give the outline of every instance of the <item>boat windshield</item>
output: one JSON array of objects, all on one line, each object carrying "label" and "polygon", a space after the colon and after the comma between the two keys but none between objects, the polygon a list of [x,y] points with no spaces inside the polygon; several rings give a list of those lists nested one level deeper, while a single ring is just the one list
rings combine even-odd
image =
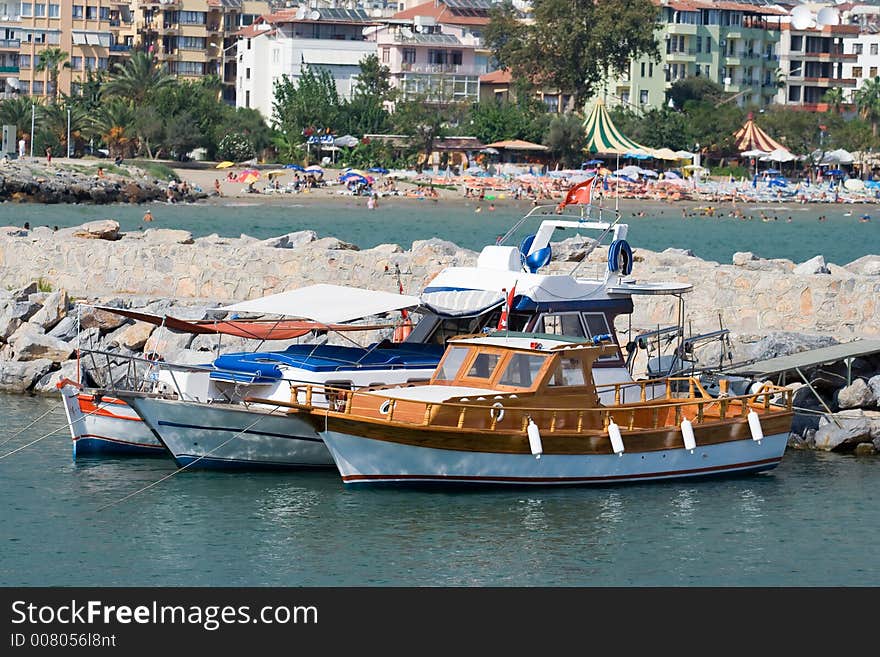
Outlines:
[{"label": "boat windshield", "polygon": [[548,357],[545,355],[540,355],[521,353],[515,353],[509,358],[506,366],[498,381],[500,385],[530,388],[533,384],[537,375],[545,363]]},{"label": "boat windshield", "polygon": [[581,386],[585,384],[585,378],[582,360],[575,358],[561,358],[557,369],[550,382],[550,386]]},{"label": "boat windshield", "polygon": [[500,354],[494,353],[480,352],[475,357],[471,366],[468,371],[467,376],[470,378],[482,378],[487,379],[491,377],[495,370],[501,358]]},{"label": "boat windshield", "polygon": [[443,359],[438,368],[436,376],[436,380],[454,381],[470,349],[466,347],[450,347],[447,351]]}]

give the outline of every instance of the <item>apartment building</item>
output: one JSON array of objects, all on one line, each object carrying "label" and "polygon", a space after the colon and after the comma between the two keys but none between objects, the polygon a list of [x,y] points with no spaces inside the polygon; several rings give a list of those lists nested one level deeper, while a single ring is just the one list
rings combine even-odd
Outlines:
[{"label": "apartment building", "polygon": [[432,0],[396,13],[375,32],[380,62],[390,69],[392,84],[399,89],[404,100],[423,96],[430,102],[474,102],[480,98],[480,76],[490,71],[490,53],[483,45],[483,30],[489,22],[489,12],[493,3],[489,0]]},{"label": "apartment building", "polygon": [[235,58],[238,68],[236,100],[238,106],[258,109],[267,119],[271,119],[275,83],[285,75],[296,82],[306,67],[327,70],[334,79],[339,95],[344,98],[350,97],[360,70],[360,62],[368,55],[376,55],[376,43],[367,30],[379,25],[365,9],[312,8],[300,7],[260,17],[250,26],[240,31]]},{"label": "apartment building", "polygon": [[666,104],[666,90],[676,81],[693,76],[703,76],[724,86],[725,90],[736,95],[736,102],[741,105],[768,105],[777,92],[781,23],[787,13],[782,7],[738,2],[703,0],[660,0],[658,38],[660,45],[660,62],[643,58],[632,61],[628,72],[605,86],[600,92],[608,105],[620,104],[646,110]]},{"label": "apartment building", "polygon": [[227,52],[234,43],[234,34],[257,15],[268,11],[268,0],[75,0],[71,1],[34,0],[30,2],[0,2],[0,91],[5,96],[18,93],[36,96],[52,96],[51,77],[49,71],[38,71],[41,52],[48,48],[59,48],[68,54],[66,65],[58,68],[59,93],[72,93],[91,71],[106,70],[127,58],[133,49],[138,48],[153,52],[174,74],[184,77],[199,77],[206,74],[219,74],[225,81],[224,97],[234,103],[235,60]]},{"label": "apartment building", "polygon": [[838,6],[843,20],[847,23],[860,26],[858,36],[844,43],[845,54],[853,56],[848,61],[844,62],[844,77],[855,80],[855,86],[844,90],[844,97],[847,102],[852,102],[854,93],[867,81],[880,75],[880,6],[874,5],[848,4]]},{"label": "apartment building", "polygon": [[823,98],[830,89],[837,87],[843,89],[846,97],[850,97],[857,84],[857,78],[853,74],[853,66],[857,66],[859,56],[856,52],[860,31],[859,25],[841,21],[837,24],[824,24],[814,19],[801,25],[789,15],[784,21],[780,49],[780,65],[784,75],[784,87],[780,88],[776,99],[777,103],[812,111],[826,111],[830,108]]}]

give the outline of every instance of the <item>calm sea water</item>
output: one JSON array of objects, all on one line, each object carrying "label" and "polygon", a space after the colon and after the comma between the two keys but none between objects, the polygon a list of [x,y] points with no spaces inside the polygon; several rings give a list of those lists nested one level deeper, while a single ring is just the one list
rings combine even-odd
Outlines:
[{"label": "calm sea water", "polygon": [[[67,428],[0,460],[1,538],[0,585],[197,586],[877,586],[880,573],[872,558],[880,519],[880,459],[789,451],[778,468],[768,473],[724,479],[597,488],[460,490],[349,489],[334,472],[251,474],[181,472],[124,501],[120,500],[176,471],[171,459],[103,459],[72,463]],[[4,417],[1,443],[45,412],[50,415],[0,448],[0,457],[64,425],[59,400],[0,394]]]},{"label": "calm sea water", "polygon": [[[315,230],[320,237],[333,236],[366,249],[384,243],[396,243],[408,249],[414,241],[438,236],[475,251],[492,242],[530,209],[528,202],[499,201],[493,213],[484,202],[481,213],[476,213],[477,202],[454,201],[449,203],[390,198],[381,200],[378,210],[368,211],[364,200],[338,198],[324,204],[292,198],[289,202],[253,202],[235,198],[222,205],[186,205],[150,204],[156,221],[147,225],[142,222],[144,207],[121,205],[106,206],[76,205],[0,204],[0,225],[75,226],[94,219],[117,219],[124,231],[142,230],[146,227],[188,229],[195,237],[213,234],[234,237],[245,234],[261,239],[306,229]],[[682,218],[682,208],[692,209],[695,204],[670,204],[621,201],[619,206],[630,229],[629,240],[633,246],[658,251],[671,247],[692,249],[698,257],[728,264],[736,251],[751,251],[764,258],[785,258],[800,262],[822,254],[826,261],[842,265],[866,254],[880,254],[880,205],[771,205],[737,204],[750,220],[701,217]],[[540,222],[539,216],[522,228],[521,235],[531,226],[532,233]],[[859,217],[866,212],[873,216],[870,223],[859,223]],[[729,213],[733,206],[719,204],[718,209]],[[823,214],[828,221],[817,220]]]},{"label": "calm sea water", "polygon": [[[499,586],[732,586],[856,586],[880,584],[880,573],[871,560],[880,519],[880,459],[788,451],[782,465],[771,473],[701,482],[650,484],[611,488],[425,491],[346,489],[335,472],[288,474],[235,474],[184,472],[157,483],[177,470],[167,459],[99,459],[74,463],[60,400],[0,394],[0,498],[3,508],[0,518],[0,586],[66,585]],[[474,213],[475,205],[383,199],[379,211],[367,211],[362,201],[340,200],[329,206],[289,203],[182,206],[153,205],[154,227],[183,228],[199,235],[270,237],[305,228],[367,247],[392,241],[408,248],[413,240],[438,236],[475,250],[492,241],[528,209],[528,205],[500,202],[495,212]],[[858,223],[859,214],[874,207],[744,206],[754,220],[682,218],[680,206],[621,203],[633,245],[650,249],[690,248],[701,258],[729,262],[733,252],[750,250],[764,257],[802,261],[819,254],[840,265],[880,250],[880,208],[871,223]],[[142,207],[51,206],[2,204],[0,225],[70,226],[101,218],[116,218],[125,230],[142,230]],[[33,445],[23,446],[59,429]]]}]

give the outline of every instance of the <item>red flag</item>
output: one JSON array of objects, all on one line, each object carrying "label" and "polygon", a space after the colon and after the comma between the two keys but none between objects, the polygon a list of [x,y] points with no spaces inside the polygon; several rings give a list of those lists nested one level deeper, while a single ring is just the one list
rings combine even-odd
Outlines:
[{"label": "red flag", "polygon": [[[497,328],[499,330],[506,330],[508,327],[508,315],[512,307],[515,294],[516,282],[507,295],[504,303]],[[506,288],[502,288],[502,292],[506,292]]]},{"label": "red flag", "polygon": [[591,204],[592,190],[597,177],[595,176],[572,187],[568,192],[564,200],[557,206],[557,211],[561,211],[565,206],[572,204]]}]

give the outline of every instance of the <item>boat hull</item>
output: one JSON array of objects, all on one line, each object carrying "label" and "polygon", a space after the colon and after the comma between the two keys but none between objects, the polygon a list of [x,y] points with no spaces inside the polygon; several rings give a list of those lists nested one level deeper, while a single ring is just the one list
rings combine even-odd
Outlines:
[{"label": "boat hull", "polygon": [[702,477],[754,472],[772,469],[780,463],[787,445],[788,432],[769,435],[758,441],[748,439],[698,446],[692,452],[683,448],[615,454],[545,454],[538,458],[530,454],[492,453],[432,448],[356,436],[330,430],[322,434],[345,484],[416,484],[421,483],[519,485],[595,485]]},{"label": "boat hull", "polygon": [[240,470],[333,467],[333,460],[323,441],[309,422],[298,417],[289,417],[284,413],[271,413],[267,410],[249,409],[234,405],[197,403],[143,396],[131,395],[126,400],[169,451],[179,467],[190,469],[213,469]]},{"label": "boat hull", "polygon": [[168,456],[168,452],[159,440],[131,407],[123,401],[116,398],[78,390],[69,383],[61,387],[61,395],[71,434],[73,458],[103,455]]}]

